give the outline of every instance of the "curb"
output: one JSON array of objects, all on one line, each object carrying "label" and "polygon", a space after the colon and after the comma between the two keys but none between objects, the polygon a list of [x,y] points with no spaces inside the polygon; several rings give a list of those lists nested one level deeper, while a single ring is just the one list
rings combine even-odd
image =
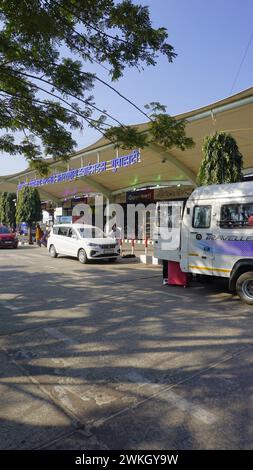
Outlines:
[{"label": "curb", "polygon": [[141,263],[146,264],[157,265],[161,264],[161,263],[159,259],[154,257],[154,256],[142,254],[138,256]]}]

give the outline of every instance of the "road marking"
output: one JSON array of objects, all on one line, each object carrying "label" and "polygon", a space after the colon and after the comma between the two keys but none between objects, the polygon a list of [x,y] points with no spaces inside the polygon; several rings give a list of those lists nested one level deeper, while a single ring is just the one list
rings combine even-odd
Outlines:
[{"label": "road marking", "polygon": [[171,390],[167,390],[160,392],[159,391],[160,384],[154,384],[148,379],[137,372],[133,371],[127,374],[127,378],[132,382],[144,386],[151,386],[152,390],[159,394],[157,395],[177,408],[190,414],[196,419],[200,421],[205,424],[209,425],[214,423],[218,420],[214,415],[202,407],[193,403],[192,402],[181,397],[177,394]]},{"label": "road marking", "polygon": [[177,408],[190,414],[196,419],[201,422],[208,425],[214,424],[217,420],[217,417],[202,407],[197,405],[192,402],[181,397],[177,394],[170,390],[171,391],[162,392],[159,396],[173,405]]}]

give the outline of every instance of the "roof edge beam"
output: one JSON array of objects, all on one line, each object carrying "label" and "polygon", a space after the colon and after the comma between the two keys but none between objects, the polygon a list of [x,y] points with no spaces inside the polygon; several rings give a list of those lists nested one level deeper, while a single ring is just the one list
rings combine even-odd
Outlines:
[{"label": "roof edge beam", "polygon": [[213,117],[217,114],[235,109],[253,103],[253,96],[250,96],[234,102],[219,106],[216,107],[214,106],[210,109],[194,115],[192,116],[186,117],[185,120],[189,122],[194,122],[194,121],[203,119],[209,117]]},{"label": "roof edge beam", "polygon": [[136,190],[144,188],[151,187],[154,189],[162,189],[162,187],[190,186],[194,186],[193,185],[191,181],[183,180],[175,180],[171,181],[159,181],[159,185],[157,181],[153,181],[145,182],[127,187],[123,188],[119,190],[112,191],[112,196],[113,196],[130,191]]}]

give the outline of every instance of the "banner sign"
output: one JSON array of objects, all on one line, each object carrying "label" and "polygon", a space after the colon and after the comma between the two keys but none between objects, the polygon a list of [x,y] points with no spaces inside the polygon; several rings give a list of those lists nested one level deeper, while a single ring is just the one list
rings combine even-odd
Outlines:
[{"label": "banner sign", "polygon": [[126,203],[130,204],[143,203],[150,203],[154,201],[154,190],[152,189],[147,189],[147,190],[127,192],[126,197]]},{"label": "banner sign", "polygon": [[125,156],[121,156],[114,158],[108,162],[104,161],[98,163],[90,164],[86,166],[80,168],[74,169],[61,173],[55,174],[45,178],[22,182],[18,184],[18,190],[19,190],[26,186],[37,187],[43,186],[45,185],[72,181],[76,179],[89,176],[95,174],[100,174],[108,169],[107,164],[109,163],[114,174],[118,168],[126,167],[140,162],[140,150],[133,150],[130,154]]}]

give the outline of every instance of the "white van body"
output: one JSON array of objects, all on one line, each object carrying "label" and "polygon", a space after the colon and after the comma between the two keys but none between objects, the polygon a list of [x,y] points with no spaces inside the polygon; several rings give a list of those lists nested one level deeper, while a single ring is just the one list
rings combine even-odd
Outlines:
[{"label": "white van body", "polygon": [[48,240],[47,245],[49,252],[52,257],[56,257],[58,254],[72,256],[78,258],[80,262],[84,264],[88,259],[107,259],[116,260],[120,255],[120,248],[115,239],[105,236],[103,232],[98,228],[94,226],[77,223],[73,224],[56,224],[51,231]]},{"label": "white van body", "polygon": [[[250,303],[253,303],[253,279],[250,280],[253,275],[253,216],[253,194],[253,182],[243,182],[231,184],[212,185],[196,188],[186,202],[184,209],[181,205],[180,229],[176,249],[175,245],[167,250],[162,249],[162,244],[159,223],[157,229],[157,238],[154,245],[155,251],[154,255],[160,259],[165,259],[179,262],[182,271],[190,273],[211,276],[227,277],[230,281],[230,290],[237,290],[240,296],[240,290],[237,284],[239,277],[247,272],[252,274],[243,277],[249,279],[241,286]],[[176,201],[167,202],[168,210],[176,204]]]}]

